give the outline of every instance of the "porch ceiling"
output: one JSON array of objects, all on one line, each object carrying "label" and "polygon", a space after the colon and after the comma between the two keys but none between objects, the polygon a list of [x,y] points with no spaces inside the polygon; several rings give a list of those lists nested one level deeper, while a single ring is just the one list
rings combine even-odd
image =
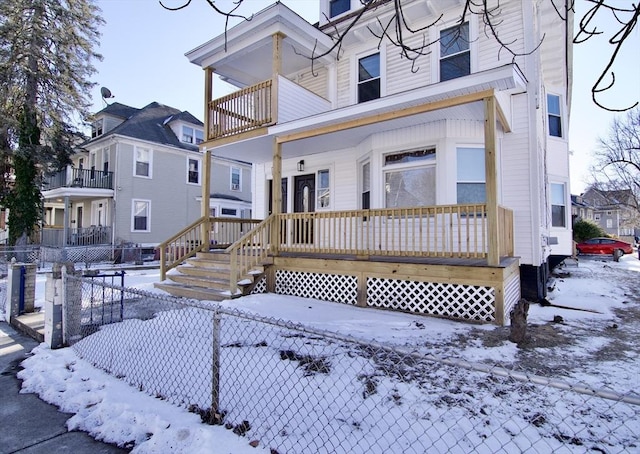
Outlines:
[{"label": "porch ceiling", "polygon": [[[228,30],[228,34],[219,36],[185,54],[190,61],[204,68],[211,67],[220,78],[237,87],[243,88],[271,78],[273,63],[273,35],[278,33],[284,35],[281,51],[281,74],[294,74],[310,66],[310,56],[325,53],[332,45],[329,37],[281,3],[276,3],[254,15],[250,21],[244,21]],[[316,62],[317,68],[335,59],[332,54]]]},{"label": "porch ceiling", "polygon": [[114,195],[114,190],[108,189],[86,188],[63,187],[41,192],[46,204],[47,203],[63,203],[65,197],[69,197],[70,202],[77,202],[85,200],[92,200],[104,198],[112,198]]}]

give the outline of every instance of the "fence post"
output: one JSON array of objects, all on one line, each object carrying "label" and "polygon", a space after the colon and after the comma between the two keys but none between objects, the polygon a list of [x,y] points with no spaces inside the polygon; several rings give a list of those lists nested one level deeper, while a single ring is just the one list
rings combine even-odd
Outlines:
[{"label": "fence post", "polygon": [[222,424],[222,416],[220,413],[220,407],[219,402],[220,394],[220,316],[218,310],[216,309],[213,315],[212,351],[212,376],[211,407],[209,424]]}]

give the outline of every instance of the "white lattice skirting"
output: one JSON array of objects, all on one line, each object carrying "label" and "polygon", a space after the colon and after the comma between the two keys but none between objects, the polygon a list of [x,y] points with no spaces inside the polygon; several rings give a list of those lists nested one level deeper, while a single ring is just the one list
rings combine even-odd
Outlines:
[{"label": "white lattice skirting", "polygon": [[[409,281],[367,277],[366,282],[366,290],[367,306],[445,317],[486,322],[495,322],[495,289],[491,287],[431,282]],[[357,304],[358,283],[356,276],[303,272],[284,270],[276,270],[276,293],[353,305]],[[519,293],[519,280],[516,275],[509,283],[509,310],[517,300]],[[266,280],[262,279],[251,293],[262,293],[267,291]]]}]

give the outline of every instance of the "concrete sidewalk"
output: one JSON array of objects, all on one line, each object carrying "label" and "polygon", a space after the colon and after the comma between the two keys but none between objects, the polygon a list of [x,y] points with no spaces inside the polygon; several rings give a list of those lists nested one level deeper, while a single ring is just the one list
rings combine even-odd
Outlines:
[{"label": "concrete sidewalk", "polygon": [[0,322],[0,454],[17,453],[40,453],[44,454],[59,453],[90,453],[94,454],[111,453],[126,453],[127,451],[114,446],[96,441],[84,432],[69,432],[66,427],[66,422],[71,415],[61,412],[54,406],[46,403],[33,394],[20,394],[21,381],[16,376],[20,369],[19,364],[38,343],[30,337],[18,332],[5,322]]}]

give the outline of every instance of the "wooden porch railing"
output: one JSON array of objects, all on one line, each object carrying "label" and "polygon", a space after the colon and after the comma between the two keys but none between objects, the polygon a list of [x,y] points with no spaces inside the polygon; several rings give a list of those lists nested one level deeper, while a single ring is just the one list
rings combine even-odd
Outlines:
[{"label": "wooden porch railing", "polygon": [[513,211],[500,205],[498,208],[498,233],[500,237],[499,240],[499,255],[502,257],[513,257],[515,249],[514,242],[514,224]]},{"label": "wooden porch railing", "polygon": [[272,117],[272,80],[270,79],[220,98],[208,102],[209,113],[208,140],[215,139],[251,130],[270,124],[274,121]]},{"label": "wooden porch railing", "polygon": [[230,291],[233,296],[237,291],[237,284],[251,269],[264,263],[267,258],[270,251],[270,240],[271,230],[275,225],[276,216],[272,215],[261,222],[232,245],[225,250],[230,254],[231,273],[230,276]]},{"label": "wooden porch railing", "polygon": [[[175,267],[198,252],[213,247],[224,248],[234,243],[257,224],[261,223],[261,220],[211,217],[204,217],[200,218],[157,246],[160,251],[160,266],[161,280],[166,280],[166,272]],[[202,238],[204,224],[210,225],[209,238]]]},{"label": "wooden porch railing", "polygon": [[281,252],[304,252],[324,254],[348,254],[366,256],[405,256],[471,258],[486,258],[488,250],[486,204],[474,204],[472,205],[445,205],[422,207],[391,209],[378,209],[332,212],[292,213],[279,215],[279,227],[283,241],[278,247]]}]

